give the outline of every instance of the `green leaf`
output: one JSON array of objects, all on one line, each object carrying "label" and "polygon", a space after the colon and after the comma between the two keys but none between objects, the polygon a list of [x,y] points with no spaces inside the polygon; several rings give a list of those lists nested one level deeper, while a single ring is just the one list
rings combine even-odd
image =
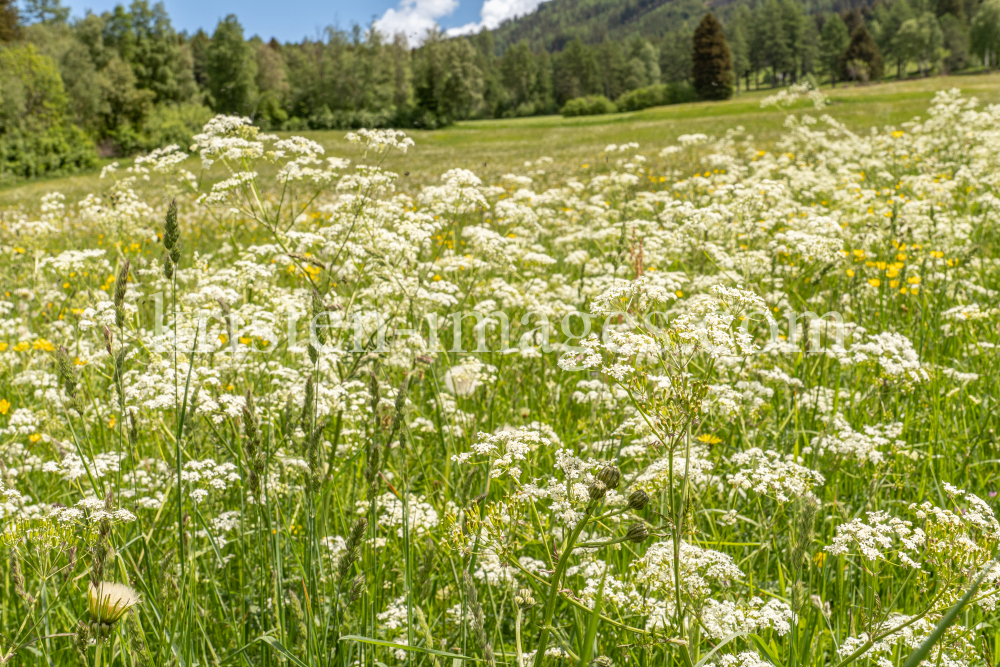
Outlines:
[{"label": "green leaf", "polygon": [[679,646],[679,650],[685,667],[693,667],[693,662],[691,658],[690,653],[686,644],[684,644]]},{"label": "green leaf", "polygon": [[946,614],[915,652],[908,657],[903,667],[917,667],[924,661],[935,644],[939,641],[950,626],[954,623],[973,597],[984,579],[995,565],[996,561],[990,561],[966,593]]},{"label": "green leaf", "polygon": [[602,606],[604,589],[608,567],[606,563],[595,599],[593,610],[589,618],[581,651],[579,667],[587,667],[590,661],[595,640]]},{"label": "green leaf", "polygon": [[749,637],[760,651],[764,654],[764,657],[776,667],[783,667],[782,663],[779,658],[776,651],[772,645],[764,641],[763,638],[756,634],[748,634]]},{"label": "green leaf", "polygon": [[340,638],[340,641],[356,641],[362,643],[396,649],[421,653],[450,658],[458,660],[481,662],[481,659],[462,655],[418,646],[412,646],[355,635],[348,635]]},{"label": "green leaf", "polygon": [[297,667],[308,667],[308,665],[295,656],[287,649],[275,638],[268,635],[264,635],[257,641],[263,641],[283,655],[289,662]]}]

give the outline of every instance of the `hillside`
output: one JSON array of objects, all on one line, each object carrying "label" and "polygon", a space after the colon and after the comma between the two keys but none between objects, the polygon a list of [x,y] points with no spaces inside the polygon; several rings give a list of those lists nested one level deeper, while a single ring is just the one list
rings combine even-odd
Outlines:
[{"label": "hillside", "polygon": [[587,43],[598,43],[607,38],[619,39],[637,34],[649,37],[657,36],[682,22],[702,14],[706,6],[705,0],[550,0],[541,4],[534,12],[505,22],[494,31],[497,47],[501,50],[522,40],[527,40],[533,48],[543,48],[551,52],[560,50],[568,43],[578,37]]},{"label": "hillside", "polygon": [[[706,10],[713,9],[724,21],[738,0],[547,0],[531,13],[506,21],[493,31],[496,46],[499,53],[522,40],[527,40],[533,50],[544,49],[550,52],[560,51],[572,40],[578,38],[589,44],[598,44],[606,38],[621,40],[638,35],[648,39],[655,39],[687,22],[700,19]],[[810,14],[829,11],[843,11],[872,4],[867,0],[802,0],[805,11]]]}]

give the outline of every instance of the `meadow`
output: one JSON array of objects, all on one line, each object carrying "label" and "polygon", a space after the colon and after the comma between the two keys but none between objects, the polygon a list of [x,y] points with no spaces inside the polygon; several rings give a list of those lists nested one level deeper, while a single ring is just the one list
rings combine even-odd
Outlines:
[{"label": "meadow", "polygon": [[240,118],[217,116],[188,147],[168,147],[94,173],[0,190],[0,550],[0,665],[245,665],[453,667],[460,664],[728,667],[993,667],[1000,655],[997,493],[1000,310],[1000,74],[813,91],[757,91],[723,103],[682,105],[604,117],[471,122],[412,136],[389,130],[269,136]]}]

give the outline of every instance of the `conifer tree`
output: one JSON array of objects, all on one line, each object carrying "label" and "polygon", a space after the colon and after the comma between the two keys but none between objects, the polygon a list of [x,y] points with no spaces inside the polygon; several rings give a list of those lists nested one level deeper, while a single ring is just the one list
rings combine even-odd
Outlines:
[{"label": "conifer tree", "polygon": [[704,99],[718,100],[731,98],[733,91],[733,77],[731,55],[721,25],[712,13],[707,13],[694,33],[692,56],[692,78],[695,90]]},{"label": "conifer tree", "polygon": [[842,58],[850,42],[850,38],[847,27],[839,15],[833,14],[826,19],[822,29],[820,47],[820,64],[823,72],[829,75],[831,84],[835,86],[842,69]]},{"label": "conifer tree", "polygon": [[[862,79],[869,81],[881,80],[883,73],[883,60],[877,45],[865,26],[861,25],[853,32],[850,43],[844,55],[844,70],[843,75],[845,79],[849,78]],[[857,68],[857,63],[865,63],[865,72],[851,71]]]},{"label": "conifer tree", "polygon": [[[731,54],[733,62],[734,77],[737,95],[740,90],[740,76],[748,76],[750,68],[750,61],[747,42],[744,30],[741,26],[749,24],[749,18],[742,25],[738,15],[736,19],[728,24],[729,39],[728,40],[731,46]],[[740,8],[747,14],[749,13],[745,6],[741,4]]]}]

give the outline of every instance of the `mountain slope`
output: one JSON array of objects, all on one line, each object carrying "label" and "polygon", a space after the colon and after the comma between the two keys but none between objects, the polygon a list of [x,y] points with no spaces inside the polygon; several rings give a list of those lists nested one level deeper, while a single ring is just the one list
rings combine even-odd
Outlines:
[{"label": "mountain slope", "polygon": [[706,11],[706,0],[550,0],[543,3],[532,13],[506,21],[493,31],[498,50],[502,52],[508,47],[522,40],[527,40],[534,49],[543,48],[549,51],[559,51],[568,43],[578,37],[586,43],[600,43],[604,38],[621,39],[637,35],[656,37],[693,18],[699,18]]},{"label": "mountain slope", "polygon": [[[539,5],[535,11],[506,21],[492,32],[498,53],[502,54],[506,49],[522,40],[527,40],[533,50],[545,49],[550,52],[560,51],[576,37],[589,44],[598,44],[606,38],[621,40],[637,36],[655,40],[687,23],[691,30],[705,12],[711,10],[724,22],[730,18],[738,0],[549,0]],[[807,15],[829,12],[841,13],[856,8],[862,9],[872,5],[873,0],[798,0]],[[751,6],[761,3],[750,1]]]}]

